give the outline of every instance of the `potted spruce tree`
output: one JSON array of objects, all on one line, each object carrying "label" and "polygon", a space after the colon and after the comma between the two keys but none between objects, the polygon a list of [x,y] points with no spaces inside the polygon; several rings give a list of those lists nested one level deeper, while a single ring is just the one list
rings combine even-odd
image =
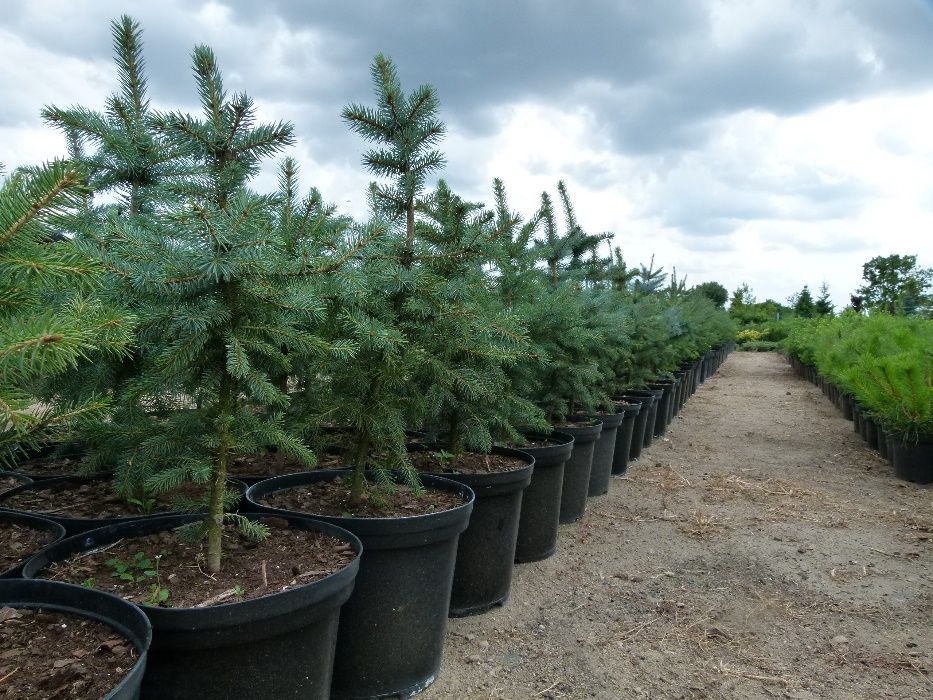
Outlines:
[{"label": "potted spruce tree", "polygon": [[[38,404],[30,389],[37,380],[86,361],[98,353],[122,354],[128,344],[132,319],[97,302],[92,295],[102,269],[58,234],[59,219],[79,204],[86,191],[86,175],[72,164],[57,161],[41,167],[19,169],[0,183],[0,392],[0,466],[9,467],[20,454],[23,447],[53,439],[70,426],[107,410],[103,400],[60,406]],[[47,582],[0,580],[0,606],[6,611],[0,622],[5,652],[17,652],[16,665],[3,671],[4,688],[14,697],[35,697],[48,678],[55,678],[70,693],[123,698],[137,698],[152,630],[144,616],[132,605],[100,592]],[[0,578],[16,576],[25,556],[64,535],[63,529],[48,520],[3,512],[0,516],[0,538],[9,548],[0,553]],[[87,659],[84,675],[68,676],[70,669],[52,664],[62,655],[91,651],[115,638],[122,638],[118,654]],[[61,624],[49,625],[49,615]]]},{"label": "potted spruce tree", "polygon": [[565,466],[562,488],[560,523],[576,522],[583,515],[589,490],[595,447],[603,431],[603,421],[590,415],[609,399],[603,394],[601,368],[596,358],[603,350],[607,339],[581,293],[582,277],[586,270],[586,257],[604,237],[586,234],[578,224],[564,184],[560,182],[559,189],[565,208],[567,231],[560,235],[552,201],[546,192],[542,193],[540,213],[544,236],[535,240],[534,247],[546,266],[528,321],[531,335],[547,362],[535,364],[537,400],[553,427],[575,437],[573,451]]},{"label": "potted spruce tree", "polygon": [[[107,414],[108,404],[104,397],[86,397],[83,401],[60,404],[39,401],[33,387],[44,378],[66,373],[71,367],[85,366],[98,356],[118,357],[126,352],[131,338],[133,318],[120,309],[108,305],[95,298],[103,269],[59,233],[62,222],[80,206],[87,191],[86,173],[71,163],[57,161],[42,167],[20,169],[0,183],[0,318],[0,372],[3,378],[0,390],[0,468],[9,468],[39,444],[54,441],[77,425]],[[8,512],[0,518],[4,539],[17,547],[4,553],[0,569],[10,576],[18,571],[25,558],[65,532],[60,526],[38,515]],[[19,477],[12,491],[27,487],[32,480]]]},{"label": "potted spruce tree", "polygon": [[422,370],[427,354],[412,331],[421,316],[417,291],[424,288],[427,272],[415,231],[416,211],[424,191],[425,178],[443,164],[443,156],[433,148],[445,130],[437,118],[438,102],[434,88],[424,85],[406,95],[390,58],[377,55],[371,71],[377,98],[377,106],[350,105],[343,110],[344,121],[376,147],[364,154],[364,163],[376,174],[392,180],[370,187],[371,220],[368,226],[382,232],[357,270],[363,289],[359,294],[335,289],[340,309],[333,316],[332,330],[357,339],[358,351],[351,360],[330,363],[322,372],[299,372],[297,400],[309,422],[328,428],[345,469],[277,477],[250,487],[246,497],[256,506],[279,513],[302,511],[349,529],[360,537],[365,548],[355,595],[342,611],[334,672],[334,697],[410,696],[428,686],[439,672],[459,534],[467,527],[474,499],[471,489],[439,477],[420,476],[407,457],[406,432],[411,416],[422,415],[425,397],[413,389],[414,380]]},{"label": "potted spruce tree", "polygon": [[484,268],[498,256],[500,238],[508,233],[482,205],[465,202],[442,181],[422,206],[423,215],[416,232],[418,247],[430,254],[417,256],[426,282],[413,291],[413,298],[425,311],[408,332],[426,355],[415,381],[415,390],[424,396],[424,414],[413,417],[413,425],[424,425],[433,447],[415,446],[409,457],[421,473],[441,475],[469,486],[477,494],[469,527],[460,538],[450,608],[452,616],[476,614],[505,603],[509,595],[523,492],[533,475],[533,457],[493,443],[519,439],[522,431],[548,429],[542,411],[522,397],[512,384],[507,370],[531,351],[520,317],[503,307]]},{"label": "potted spruce tree", "polygon": [[227,95],[213,51],[201,45],[192,54],[203,117],[174,113],[153,116],[153,125],[187,163],[190,175],[160,183],[165,198],[149,210],[107,211],[93,249],[111,274],[126,285],[140,316],[138,368],[117,390],[123,409],[107,431],[123,430],[136,437],[119,462],[128,467],[121,476],[153,493],[169,491],[188,481],[204,494],[191,505],[202,514],[168,516],[100,529],[60,542],[29,562],[23,574],[89,583],[141,603],[155,630],[143,691],[152,697],[328,697],[339,608],[350,595],[359,562],[360,540],[336,526],[296,516],[268,520],[227,511],[227,470],[234,457],[270,445],[308,463],[314,454],[285,428],[283,415],[290,398],[272,379],[330,354],[350,355],[353,347],[328,343],[313,332],[314,310],[320,306],[318,280],[352,260],[366,239],[355,235],[321,249],[318,241],[299,242],[299,251],[279,236],[277,197],[253,193],[246,184],[262,160],[293,141],[291,125],[255,123],[255,106],[246,94]]},{"label": "potted spruce tree", "polygon": [[[549,424],[541,429],[523,432],[522,436],[504,443],[534,456],[535,464],[530,483],[522,494],[521,509],[516,538],[515,562],[537,561],[553,555],[557,547],[560,508],[565,465],[573,450],[574,438],[569,434],[551,430]],[[499,297],[499,302],[506,311],[525,321],[534,316],[533,310],[541,290],[541,276],[537,264],[539,257],[538,251],[530,245],[541,223],[540,210],[527,221],[510,209],[504,183],[498,177],[493,184],[495,215],[495,227],[503,233],[497,238],[498,251],[495,257],[495,290]],[[535,385],[538,364],[545,361],[542,349],[529,337],[529,347],[523,359],[505,368],[511,386],[515,389]]]}]

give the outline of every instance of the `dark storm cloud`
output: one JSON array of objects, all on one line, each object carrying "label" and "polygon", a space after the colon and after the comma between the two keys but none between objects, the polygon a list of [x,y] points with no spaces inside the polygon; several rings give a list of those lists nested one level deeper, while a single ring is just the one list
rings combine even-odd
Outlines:
[{"label": "dark storm cloud", "polygon": [[[632,154],[695,148],[703,144],[719,117],[749,108],[785,115],[799,113],[830,102],[927,80],[926,68],[933,63],[933,12],[919,0],[885,3],[869,0],[845,3],[822,20],[840,24],[836,46],[813,46],[827,27],[811,25],[808,16],[760,31],[753,41],[723,47],[712,40],[714,18],[702,2],[646,2],[611,0],[577,3],[526,0],[522,2],[333,2],[228,0],[232,23],[245,31],[235,36],[206,36],[203,25],[189,20],[203,8],[201,3],[190,1],[127,7],[143,22],[153,91],[165,102],[193,100],[188,57],[193,44],[208,40],[221,55],[225,70],[242,77],[242,88],[267,101],[314,102],[322,113],[337,115],[345,102],[370,100],[369,61],[380,50],[394,57],[406,87],[428,81],[439,88],[446,118],[481,136],[498,128],[489,107],[524,100],[571,105],[584,101],[619,150]],[[15,4],[4,22],[20,34],[63,53],[104,60],[110,54],[106,10],[118,15],[120,5],[113,3],[73,17],[80,24],[64,34],[54,22],[39,22]],[[313,32],[311,51],[273,45],[282,38],[268,30],[279,25],[288,33]],[[857,53],[869,49],[885,67],[880,77]],[[339,130],[338,119],[317,128]],[[267,70],[274,53],[276,71]],[[264,29],[250,37],[249,28]]]},{"label": "dark storm cloud", "polygon": [[[438,86],[446,112],[456,115],[459,125],[482,133],[497,128],[488,111],[489,106],[522,100],[574,104],[587,94],[580,87],[592,83],[608,86],[601,96],[591,95],[586,104],[594,110],[599,124],[612,134],[619,148],[629,153],[654,152],[701,145],[713,119],[742,110],[757,109],[783,115],[803,112],[833,101],[907,86],[929,79],[925,67],[933,63],[933,45],[928,40],[933,20],[930,8],[917,0],[894,3],[843,3],[814,27],[803,9],[798,20],[760,31],[752,41],[725,48],[711,41],[713,18],[701,2],[644,2],[609,0],[582,3],[534,2],[307,3],[296,0],[262,3],[237,0],[229,3],[239,21],[249,24],[274,15],[283,18],[292,29],[313,28],[336,39],[328,49],[339,78],[333,88],[317,93],[337,106],[348,100],[367,100],[370,93],[367,65],[372,55],[381,50],[395,58],[405,83],[428,82]],[[869,51],[885,67],[880,75],[859,53]],[[838,23],[838,34],[824,24]],[[824,45],[828,33],[836,44]],[[313,91],[314,75],[306,76]]]},{"label": "dark storm cloud", "polygon": [[[229,89],[249,91],[268,118],[294,121],[304,151],[322,166],[358,166],[364,145],[341,124],[340,111],[347,102],[372,102],[369,63],[381,51],[395,59],[405,89],[429,82],[439,89],[443,117],[461,139],[489,137],[500,131],[502,107],[518,103],[544,104],[566,112],[584,109],[591,129],[608,150],[634,160],[633,176],[660,179],[640,214],[684,233],[695,249],[728,245],[728,235],[748,222],[760,220],[819,221],[854,216],[870,194],[861,184],[798,171],[780,179],[757,178],[741,158],[665,179],[694,154],[715,160],[709,146],[729,117],[751,111],[784,117],[803,114],[829,104],[931,86],[933,9],[923,0],[835,0],[725,5],[755,15],[749,37],[722,36],[716,3],[692,1],[593,0],[575,3],[555,0],[391,1],[240,0],[128,3],[117,0],[62,5],[67,16],[37,10],[26,0],[6,6],[0,27],[49,52],[101,62],[110,61],[109,19],[127,11],[142,23],[153,100],[157,105],[190,110],[197,108],[189,55],[195,43],[209,43],[219,56]],[[597,191],[613,185],[614,169],[582,156],[552,178],[564,177]],[[489,192],[483,164],[461,159],[444,174],[457,191]],[[0,109],[0,126],[22,122],[23,111]],[[552,166],[544,156],[526,167],[527,172],[550,175]]]}]

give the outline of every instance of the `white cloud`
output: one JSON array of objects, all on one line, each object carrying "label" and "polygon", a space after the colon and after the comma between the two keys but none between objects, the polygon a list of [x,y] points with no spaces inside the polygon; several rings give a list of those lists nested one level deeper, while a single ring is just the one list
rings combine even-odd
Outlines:
[{"label": "white cloud", "polygon": [[[446,178],[464,198],[490,202],[492,177],[504,178],[512,207],[530,216],[545,189],[555,194],[557,179],[565,178],[584,227],[591,232],[612,230],[630,263],[655,261],[696,283],[716,279],[732,289],[747,280],[761,297],[783,299],[807,283],[815,289],[825,278],[840,305],[859,283],[862,263],[877,254],[917,253],[923,266],[933,266],[933,81],[924,71],[930,54],[922,33],[933,12],[917,3],[789,2],[710,0],[707,11],[671,16],[662,8],[605,12],[607,26],[591,27],[606,35],[612,22],[634,22],[642,33],[627,35],[630,46],[603,65],[573,64],[579,60],[595,61],[591,46],[561,44],[501,28],[508,41],[486,46],[463,41],[464,28],[439,10],[420,17],[427,41],[416,46],[393,26],[376,36],[352,12],[327,5],[248,6],[238,2],[77,3],[13,1],[0,37],[0,160],[9,167],[62,154],[62,137],[42,125],[38,115],[43,104],[102,106],[105,95],[117,86],[109,55],[108,20],[125,10],[136,15],[143,27],[156,107],[194,109],[196,96],[187,57],[193,44],[206,41],[217,50],[229,88],[251,93],[264,120],[294,120],[299,141],[292,153],[302,165],[303,182],[357,217],[365,214],[365,187],[370,177],[359,164],[364,145],[339,122],[339,100],[364,99],[370,48],[403,55],[402,81],[409,89],[437,72],[451,82],[438,84],[448,126]],[[461,20],[481,24],[485,16],[508,22],[495,7],[479,3]],[[560,30],[549,17],[528,14],[545,38]],[[274,187],[274,164],[255,183],[264,190]],[[580,8],[579,21],[599,21],[598,10]],[[583,25],[568,28],[568,36],[588,36]]]}]

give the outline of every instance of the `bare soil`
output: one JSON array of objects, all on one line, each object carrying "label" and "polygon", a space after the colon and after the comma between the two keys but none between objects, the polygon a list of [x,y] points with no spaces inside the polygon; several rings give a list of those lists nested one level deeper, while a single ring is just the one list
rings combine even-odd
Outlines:
[{"label": "bare soil", "polygon": [[465,502],[459,494],[427,488],[420,493],[416,493],[406,485],[398,484],[389,492],[372,483],[360,503],[352,503],[349,482],[340,477],[332,480],[312,483],[285,489],[259,498],[262,504],[275,508],[302,513],[342,517],[379,518],[417,516],[452,509],[461,505]]},{"label": "bare soil", "polygon": [[262,518],[270,530],[268,538],[260,542],[249,540],[231,526],[226,527],[222,570],[216,574],[208,574],[205,569],[206,549],[203,541],[188,541],[171,531],[119,541],[96,552],[83,554],[53,565],[41,573],[42,578],[92,586],[138,604],[181,608],[206,607],[254,599],[319,580],[346,567],[356,556],[350,544],[325,534],[289,527],[287,522],[278,518]]},{"label": "bare soil", "polygon": [[31,700],[101,698],[111,691],[135,665],[138,655],[132,643],[122,638],[111,628],[100,622],[68,614],[31,609],[0,608],[0,698],[13,700],[27,698]]},{"label": "bare soil", "polygon": [[19,523],[4,520],[0,520],[0,572],[3,572],[17,565],[37,552],[54,539],[55,534],[45,529],[35,528]]},{"label": "bare soil", "polygon": [[81,462],[83,458],[81,455],[76,455],[56,458],[38,457],[23,461],[15,466],[15,471],[34,477],[54,477],[75,475],[81,471]]},{"label": "bare soil", "polygon": [[413,466],[420,472],[428,474],[467,474],[471,475],[482,474],[504,473],[523,469],[527,467],[529,463],[524,460],[499,454],[491,454],[468,452],[463,453],[454,460],[446,459],[439,459],[438,453],[430,451],[411,451],[408,456]]},{"label": "bare soil", "polygon": [[[207,486],[189,482],[170,492],[154,495],[145,506],[127,501],[125,497],[115,492],[113,482],[107,479],[90,481],[67,481],[50,485],[46,482],[36,482],[28,489],[0,499],[0,507],[41,514],[93,519],[132,516],[186,510],[204,501]],[[232,482],[230,490],[242,491],[242,485]]]},{"label": "bare soil", "polygon": [[421,696],[428,700],[442,698],[759,699],[830,700],[933,698],[933,489],[897,480],[886,462],[869,449],[819,390],[793,374],[783,358],[773,353],[733,353],[715,376],[699,387],[662,440],[656,440],[604,496],[589,500],[586,514],[580,522],[562,526],[558,554],[545,561],[517,566],[508,605],[481,616],[450,620],[443,664],[438,681]]},{"label": "bare soil", "polygon": [[26,482],[12,475],[0,475],[0,493],[22,485]]}]

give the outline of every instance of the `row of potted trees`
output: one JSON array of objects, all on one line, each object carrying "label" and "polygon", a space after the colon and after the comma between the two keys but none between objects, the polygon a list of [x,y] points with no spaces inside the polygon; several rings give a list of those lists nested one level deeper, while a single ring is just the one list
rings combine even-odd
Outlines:
[{"label": "row of potted trees", "polygon": [[[412,695],[431,683],[439,668],[447,615],[475,614],[507,601],[513,563],[549,557],[556,549],[558,522],[572,522],[669,422],[692,390],[722,361],[734,331],[724,311],[652,267],[630,270],[618,249],[606,259],[598,251],[610,235],[584,232],[564,183],[527,219],[510,210],[503,182],[494,182],[492,208],[462,200],[442,180],[430,191],[426,179],[444,164],[438,98],[430,85],[405,93],[391,59],[377,55],[372,65],[375,105],[350,104],[342,112],[346,124],[372,144],[363,161],[380,180],[369,188],[370,216],[362,223],[339,213],[315,190],[300,196],[296,163],[284,159],[277,193],[259,194],[248,186],[263,161],[294,142],[289,123],[258,124],[251,98],[226,92],[215,55],[203,45],[191,57],[202,114],[154,111],[149,101],[139,26],[126,16],[112,24],[120,87],[102,109],[46,107],[43,115],[69,139],[69,159],[14,172],[0,187],[0,278],[3,320],[0,460],[13,470],[0,501],[0,523],[19,548],[6,574],[61,582],[17,581],[0,590],[3,604],[62,609],[82,599],[136,646],[136,669],[116,692],[154,697],[372,697]],[[138,611],[108,614],[121,597],[141,607],[153,633],[150,650]],[[26,554],[54,540],[24,564]]]},{"label": "row of potted trees", "polygon": [[838,317],[801,320],[794,323],[784,344],[786,355],[798,373],[820,387],[825,395],[835,404],[867,443],[891,463],[897,476],[905,480],[922,484],[933,483],[933,362],[929,353],[933,343],[933,321],[918,317],[905,317],[879,313],[868,316],[846,313]]}]

